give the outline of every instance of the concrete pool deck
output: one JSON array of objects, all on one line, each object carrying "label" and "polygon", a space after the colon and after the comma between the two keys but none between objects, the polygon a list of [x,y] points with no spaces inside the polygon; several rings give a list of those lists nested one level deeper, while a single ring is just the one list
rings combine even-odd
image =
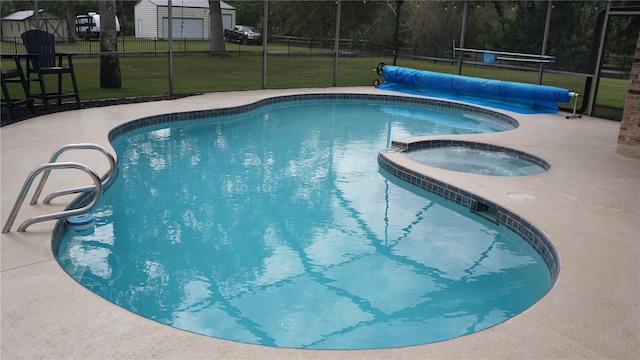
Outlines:
[{"label": "concrete pool deck", "polygon": [[[276,348],[226,341],[183,331],[143,318],[113,304],[82,287],[60,268],[51,251],[51,235],[55,221],[35,224],[22,234],[15,230],[28,217],[61,210],[71,198],[57,199],[50,205],[23,205],[10,233],[2,234],[0,239],[1,271],[1,359],[265,359],[383,359],[396,358],[481,359],[637,359],[640,352],[640,149],[616,145],[620,122],[593,118],[565,119],[564,114],[524,115],[502,111],[518,120],[520,127],[503,133],[437,136],[428,138],[464,139],[494,144],[524,151],[548,161],[552,168],[546,173],[524,177],[500,177],[465,174],[425,167],[420,170],[430,176],[467,190],[506,207],[534,224],[550,238],[559,253],[560,273],[557,282],[547,295],[523,313],[499,325],[474,334],[434,344],[381,350],[329,351]],[[106,133],[121,123],[156,114],[229,107],[251,103],[267,97],[300,93],[347,93],[398,94],[367,87],[285,90],[266,90],[214,93],[173,100],[77,110],[37,117],[0,128],[1,188],[1,218],[3,226],[29,172],[45,162],[59,146],[71,143],[94,143],[110,148]],[[88,178],[68,170],[52,173],[44,193],[78,185],[87,185]],[[59,160],[84,162],[102,174],[106,169],[106,161],[100,155],[84,150],[65,153]],[[406,166],[417,166],[407,158]]]}]

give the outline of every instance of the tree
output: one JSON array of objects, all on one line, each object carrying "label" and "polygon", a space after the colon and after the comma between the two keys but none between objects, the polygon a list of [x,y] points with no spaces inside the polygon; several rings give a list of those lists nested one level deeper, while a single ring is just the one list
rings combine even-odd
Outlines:
[{"label": "tree", "polygon": [[2,6],[0,6],[0,17],[4,17],[9,15],[17,11],[16,7],[13,2],[14,1],[8,0],[7,0],[2,2]]},{"label": "tree", "polygon": [[[116,5],[115,0],[99,0],[99,7],[101,23],[100,26],[100,46],[101,52],[106,53],[112,52],[117,53],[116,11]],[[101,88],[119,88],[122,86],[119,59],[117,54],[112,55],[100,55],[100,84]]]},{"label": "tree", "polygon": [[447,3],[431,2],[425,2],[415,6],[407,6],[406,9],[412,11],[407,11],[403,14],[412,30],[408,35],[416,37],[408,42],[408,44],[414,44],[414,51],[423,55],[432,56],[446,56],[451,57],[452,41],[459,42],[462,19],[462,6],[456,7]]},{"label": "tree", "polygon": [[70,0],[66,2],[66,14],[68,33],[69,42],[75,43],[77,41],[77,37],[75,23],[75,18],[76,18],[74,1]]},{"label": "tree", "polygon": [[215,1],[209,0],[210,18],[210,51],[212,54],[221,53],[225,53],[225,47],[223,29],[220,1]]},{"label": "tree", "polygon": [[263,11],[263,5],[264,1],[248,1],[245,0],[241,1],[225,1],[236,8],[236,24],[249,25],[256,27],[260,27],[262,23]]}]

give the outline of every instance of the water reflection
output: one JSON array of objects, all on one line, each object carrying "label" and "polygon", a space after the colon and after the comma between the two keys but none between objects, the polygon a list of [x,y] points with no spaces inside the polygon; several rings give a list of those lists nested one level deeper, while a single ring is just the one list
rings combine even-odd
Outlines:
[{"label": "water reflection", "polygon": [[68,238],[60,259],[66,269],[83,282],[101,274],[109,281],[109,291],[95,290],[110,300],[147,317],[187,330],[229,339],[278,346],[318,348],[359,348],[400,346],[447,339],[490,326],[522,311],[546,291],[550,282],[547,269],[534,251],[506,232],[473,217],[456,206],[424,194],[414,194],[379,175],[375,155],[395,138],[452,131],[470,131],[452,120],[446,126],[428,121],[423,108],[409,107],[390,113],[371,103],[364,106],[338,102],[327,106],[315,103],[270,107],[234,118],[200,120],[165,129],[142,130],[121,136],[113,144],[120,156],[120,177],[102,199],[100,207],[113,209],[100,215],[98,234],[110,227],[110,253],[118,256],[118,277],[114,279],[110,254],[88,256],[72,249],[90,244]]}]

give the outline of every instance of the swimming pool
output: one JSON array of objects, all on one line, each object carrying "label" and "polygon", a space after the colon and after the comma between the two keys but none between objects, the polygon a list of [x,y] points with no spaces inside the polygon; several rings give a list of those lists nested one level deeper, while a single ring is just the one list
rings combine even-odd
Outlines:
[{"label": "swimming pool", "polygon": [[[455,126],[473,108],[427,108],[422,103],[389,102],[381,106],[376,99],[343,100],[336,98],[275,103],[200,120],[153,124],[147,119],[117,131],[112,143],[118,154],[120,174],[93,212],[97,224],[92,235],[67,232],[57,252],[59,262],[79,282],[109,300],[139,314],[182,329],[238,341],[288,347],[346,349],[405,346],[449,339],[493,326],[528,308],[548,290],[552,281],[549,269],[536,251],[510,231],[469,213],[465,208],[403,184],[377,168],[376,153],[390,145],[390,139],[451,132],[470,132]],[[496,118],[480,125],[481,132],[512,129],[514,125]],[[434,125],[424,115],[429,112],[440,120]],[[203,114],[190,114],[194,119]]]}]

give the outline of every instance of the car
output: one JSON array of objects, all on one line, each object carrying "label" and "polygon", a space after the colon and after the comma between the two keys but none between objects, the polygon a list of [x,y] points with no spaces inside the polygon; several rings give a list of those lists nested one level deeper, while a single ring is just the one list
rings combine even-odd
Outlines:
[{"label": "car", "polygon": [[252,26],[239,25],[235,25],[233,29],[224,29],[224,37],[225,41],[230,42],[236,42],[244,44],[262,44],[262,34]]}]

